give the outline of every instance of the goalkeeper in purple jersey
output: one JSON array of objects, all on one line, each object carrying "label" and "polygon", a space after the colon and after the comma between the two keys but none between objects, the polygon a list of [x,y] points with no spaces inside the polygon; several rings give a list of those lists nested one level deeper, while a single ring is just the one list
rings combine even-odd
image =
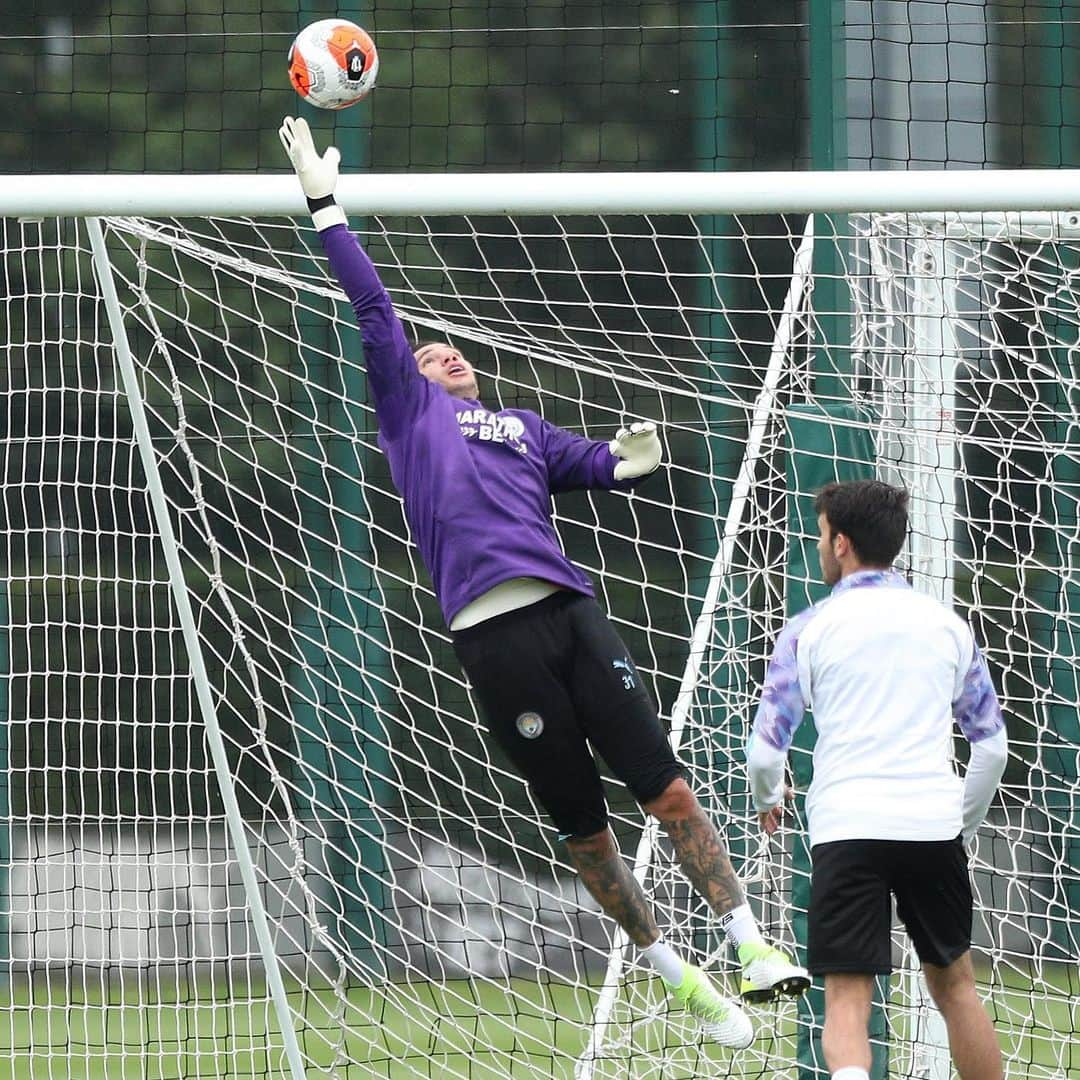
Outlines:
[{"label": "goalkeeper in purple jersey", "polygon": [[558,428],[530,410],[490,410],[481,403],[476,376],[466,357],[446,342],[411,346],[378,275],[333,198],[340,158],[334,147],[319,156],[305,121],[286,118],[279,134],[300,180],[330,265],[356,312],[383,450],[452,637],[454,648],[483,709],[490,732],[552,819],[585,886],[713,1039],[731,1047],[748,1046],[753,1028],[737,1003],[721,995],[703,971],[687,963],[663,940],[644,892],[617,850],[592,747],[667,831],[685,875],[718,915],[742,965],[741,997],[752,1002],[799,994],[810,984],[806,971],[762,939],[722,840],[696,800],[675,757],[648,693],[618,633],[597,605],[589,578],[566,558],[552,521],[551,495],[577,489],[628,490],[660,465],[661,443],[654,424],[640,423],[620,431],[612,442],[592,440]]}]

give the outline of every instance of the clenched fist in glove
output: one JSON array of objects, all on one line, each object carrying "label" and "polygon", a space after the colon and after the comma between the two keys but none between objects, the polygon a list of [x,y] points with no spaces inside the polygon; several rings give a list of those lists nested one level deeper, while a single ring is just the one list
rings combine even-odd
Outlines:
[{"label": "clenched fist in glove", "polygon": [[662,448],[655,424],[651,422],[635,422],[627,428],[621,428],[609,445],[610,453],[620,459],[614,470],[614,478],[619,481],[632,479],[644,476],[656,470],[660,463],[662,455]]},{"label": "clenched fist in glove", "polygon": [[308,203],[316,229],[321,231],[333,225],[346,222],[346,214],[336,203],[333,196],[339,174],[340,152],[331,145],[321,157],[316,150],[309,126],[304,118],[285,117],[279,132],[279,136],[299,179]]}]

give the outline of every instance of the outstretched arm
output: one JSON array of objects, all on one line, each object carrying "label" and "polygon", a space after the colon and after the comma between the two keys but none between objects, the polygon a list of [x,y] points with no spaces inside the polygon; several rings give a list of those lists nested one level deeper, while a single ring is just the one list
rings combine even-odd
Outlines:
[{"label": "outstretched arm", "polygon": [[425,407],[433,388],[419,372],[401,323],[370,259],[346,224],[346,215],[334,198],[340,155],[335,147],[329,147],[322,156],[318,155],[306,120],[286,117],[278,134],[299,178],[331,268],[350,301],[361,329],[366,367],[381,428],[389,438]]},{"label": "outstretched arm", "polygon": [[548,468],[550,490],[555,493],[586,488],[628,489],[658,468],[663,453],[655,423],[643,422],[621,429],[610,442],[594,441],[566,431],[548,423],[544,423],[544,455]]}]

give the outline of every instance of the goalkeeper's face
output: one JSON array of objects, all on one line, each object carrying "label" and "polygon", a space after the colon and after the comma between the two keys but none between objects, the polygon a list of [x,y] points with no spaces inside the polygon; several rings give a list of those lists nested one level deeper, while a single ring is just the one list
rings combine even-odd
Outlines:
[{"label": "goalkeeper's face", "polygon": [[419,348],[415,354],[419,370],[428,380],[444,387],[451,396],[468,400],[476,400],[478,396],[478,384],[473,368],[457,349],[445,343],[429,343]]}]

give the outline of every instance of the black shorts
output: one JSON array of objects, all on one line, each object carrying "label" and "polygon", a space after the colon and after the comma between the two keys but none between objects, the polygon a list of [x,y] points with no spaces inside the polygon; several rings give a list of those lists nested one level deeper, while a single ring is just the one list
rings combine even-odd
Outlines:
[{"label": "black shorts", "polygon": [[972,893],[965,849],[960,837],[945,841],[846,840],[816,845],[812,850],[812,880],[808,922],[807,967],[815,975],[836,973],[891,974],[892,895],[896,898],[897,913],[908,932],[921,962],[946,967],[970,948],[972,927]]},{"label": "black shorts", "polygon": [[601,780],[589,743],[640,803],[656,798],[683,770],[676,760],[651,699],[622,641],[595,601],[580,594],[562,591],[531,605],[452,634],[455,652],[471,683],[493,737],[523,777],[564,838],[592,836],[607,827],[608,813]]}]

